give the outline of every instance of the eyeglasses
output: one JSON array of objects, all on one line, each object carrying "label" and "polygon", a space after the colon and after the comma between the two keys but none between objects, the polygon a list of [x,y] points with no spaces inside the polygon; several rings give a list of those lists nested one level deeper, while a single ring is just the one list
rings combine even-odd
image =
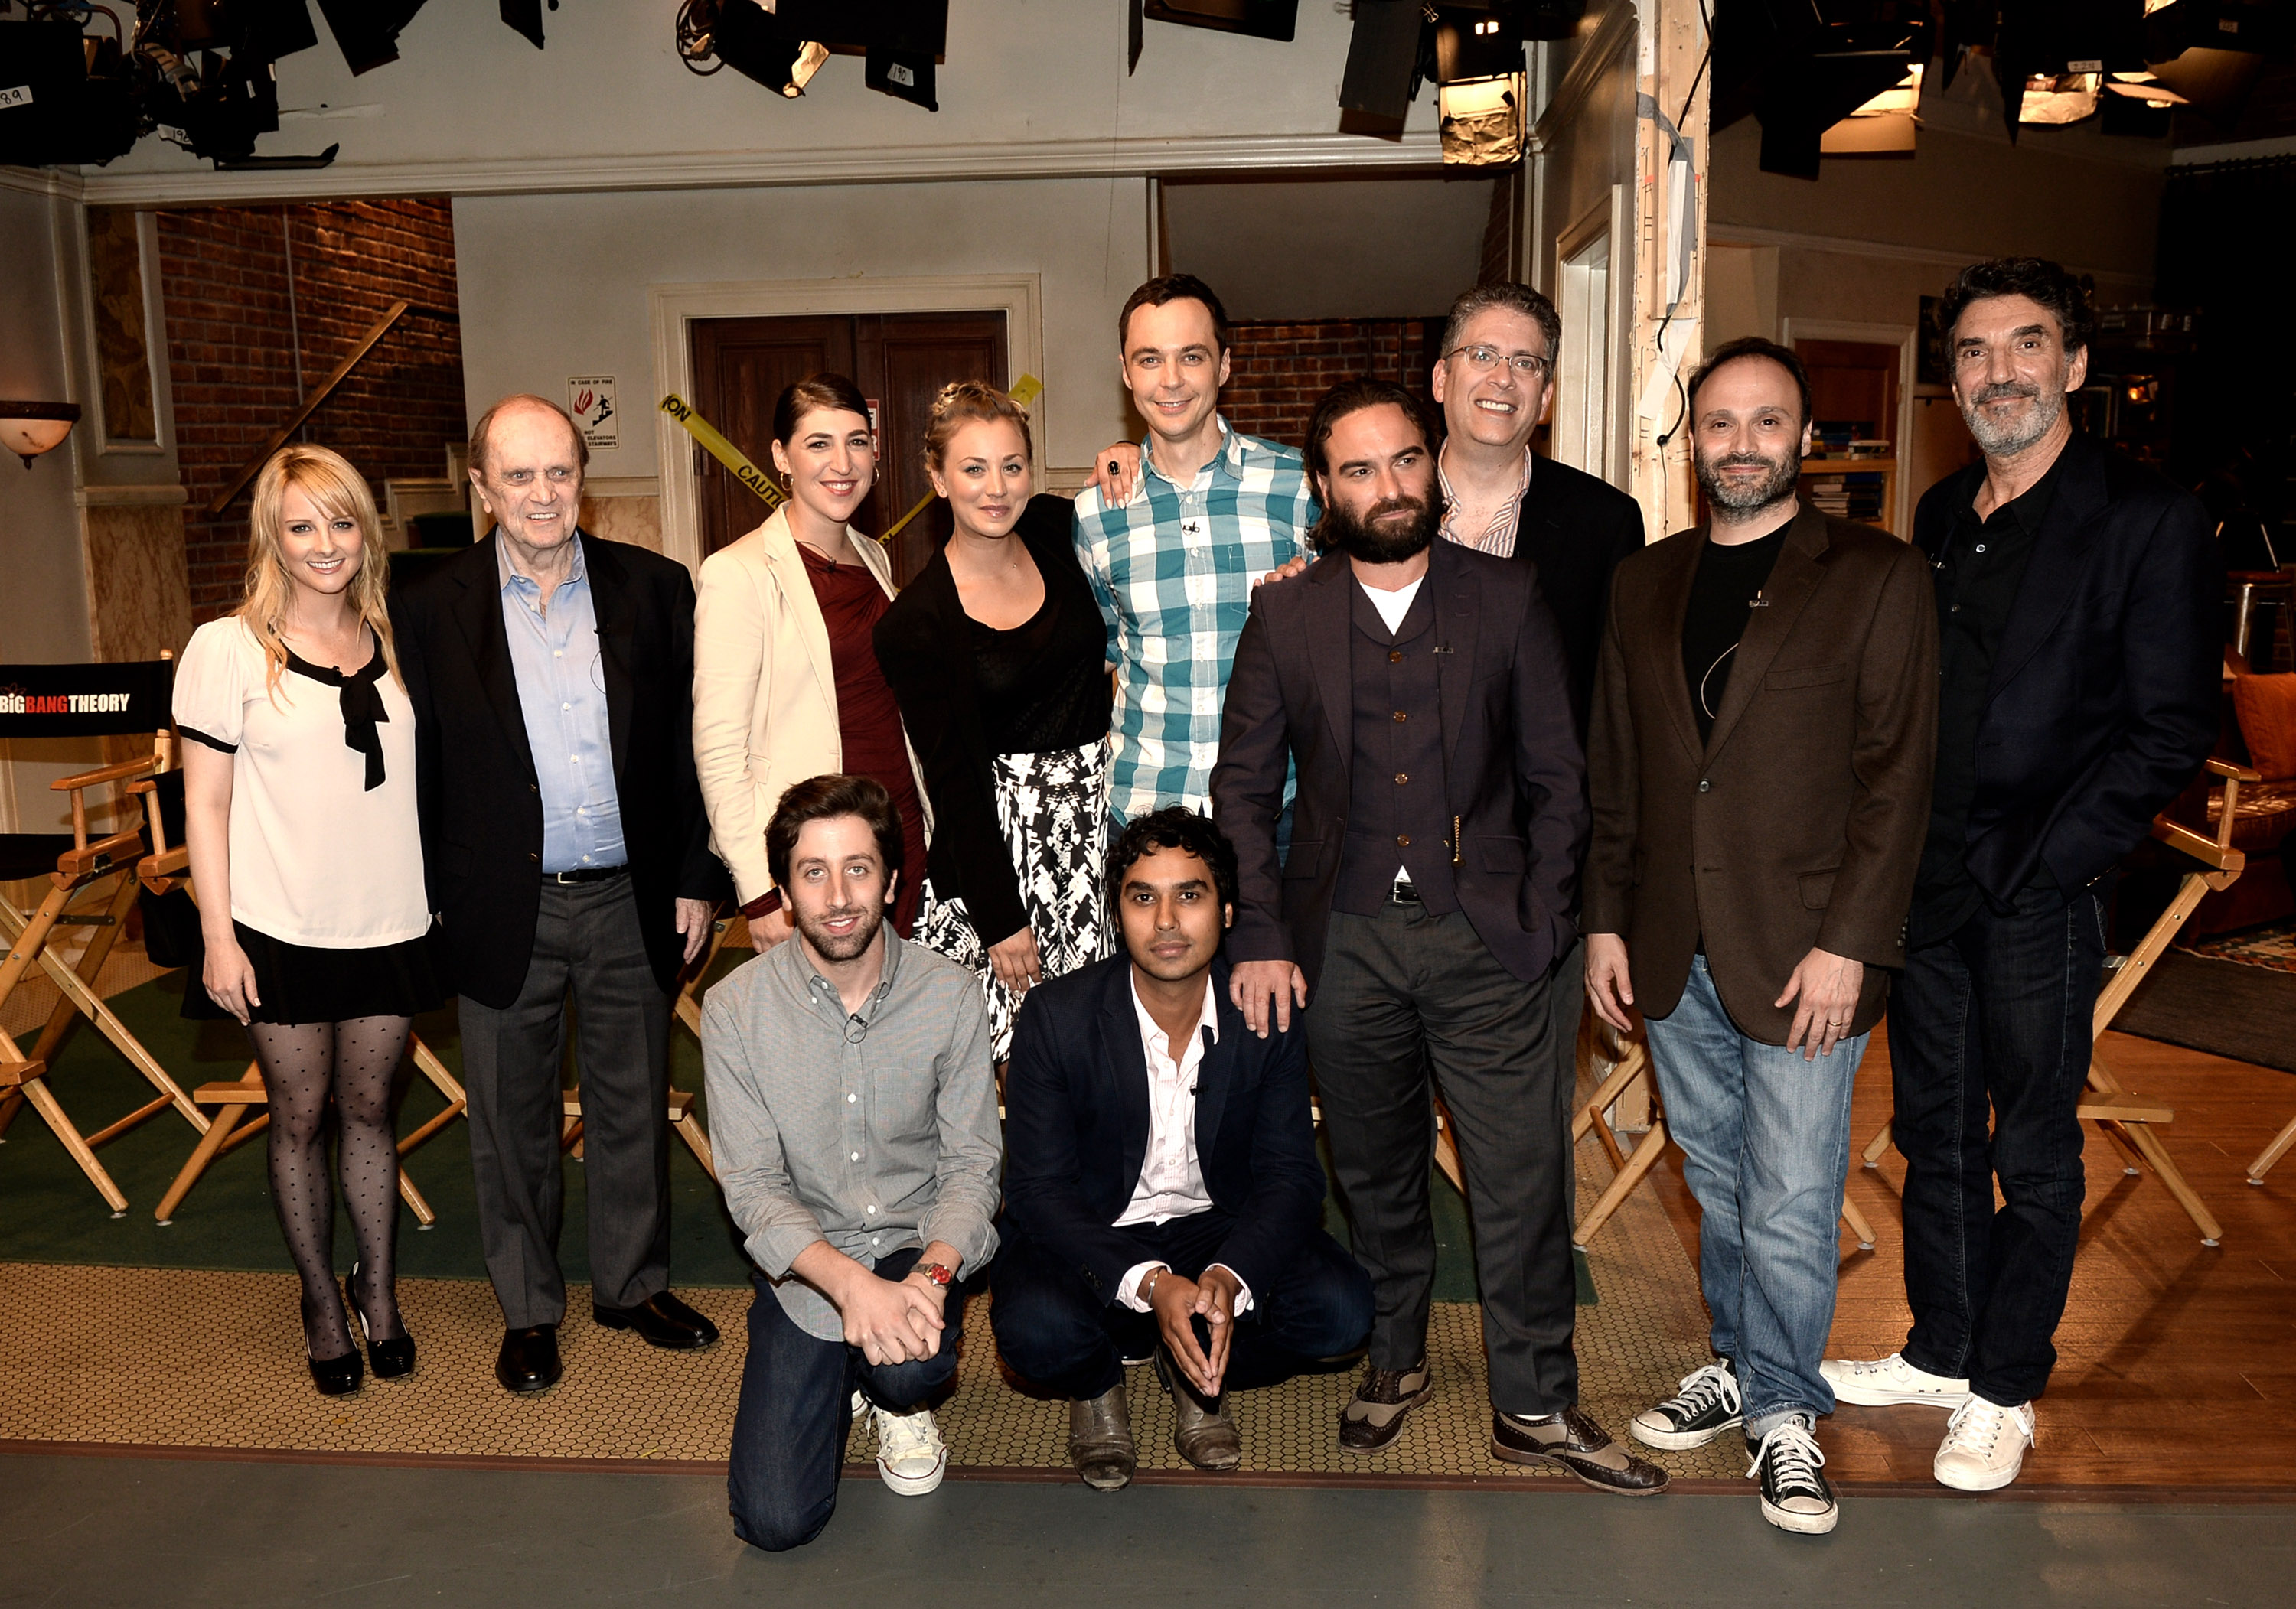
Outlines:
[{"label": "eyeglasses", "polygon": [[1473,369],[1488,372],[1505,362],[1518,374],[1534,380],[1549,371],[1551,364],[1546,357],[1521,353],[1507,355],[1487,344],[1456,348],[1444,355],[1446,360],[1453,356],[1464,355]]}]

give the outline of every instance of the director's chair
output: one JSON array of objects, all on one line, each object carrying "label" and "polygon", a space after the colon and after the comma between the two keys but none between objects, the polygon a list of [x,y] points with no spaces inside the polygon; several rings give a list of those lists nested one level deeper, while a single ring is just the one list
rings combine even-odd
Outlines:
[{"label": "director's chair", "polygon": [[[172,760],[172,658],[118,665],[0,665],[0,739],[139,738],[151,740],[151,752],[52,781],[51,791],[70,795],[71,832],[0,834],[0,883],[47,878],[45,895],[30,912],[0,899],[0,922],[11,946],[0,968],[0,1004],[4,1004],[36,963],[62,994],[28,1057],[7,1033],[0,1030],[0,1136],[27,1104],[37,1112],[117,1216],[126,1212],[126,1198],[95,1156],[95,1149],[171,1107],[204,1136],[209,1121],[102,1000],[94,984],[139,890],[135,870],[144,850],[144,813],[131,785],[168,771]],[[78,1017],[86,1017],[153,1088],[155,1098],[91,1134],[82,1134],[51,1087],[53,1058]],[[86,790],[107,783],[119,788],[111,833],[92,837]],[[53,947],[58,927],[87,927],[94,930],[75,965],[67,966]]]},{"label": "director's chair", "polygon": [[[214,1161],[263,1132],[271,1121],[267,1111],[244,1122],[252,1107],[267,1107],[268,1099],[258,1065],[251,1061],[241,1079],[204,1083],[191,1094],[195,1107],[218,1108],[213,1120],[204,1121],[202,1136],[155,1209],[154,1219],[162,1227],[171,1224],[173,1213]],[[135,865],[136,885],[158,898],[181,890],[196,903],[197,895],[188,871],[188,849],[178,832],[170,845],[169,821],[183,821],[182,773],[177,770],[131,783],[128,788],[142,796],[152,848]],[[447,1102],[445,1107],[398,1142],[398,1155],[403,1157],[463,1114],[467,1105],[464,1089],[418,1035],[410,1031],[406,1052]],[[423,1229],[432,1227],[437,1215],[401,1165],[398,1174],[398,1190]],[[197,954],[194,951],[187,988],[199,987]]]},{"label": "director's chair", "polygon": [[[2123,1154],[2124,1175],[2136,1177],[2147,1164],[2200,1229],[2204,1246],[2218,1246],[2223,1229],[2176,1166],[2152,1128],[2173,1122],[2173,1109],[2135,1099],[2111,1071],[2094,1046],[2207,895],[2232,886],[2245,870],[2245,852],[2232,847],[2240,786],[2261,780],[2259,772],[2214,757],[2206,762],[2204,773],[2223,784],[2207,807],[2217,830],[2214,839],[2163,813],[2153,819],[2151,837],[2200,864],[2182,877],[2177,893],[2130,955],[2107,960],[2112,975],[2100,993],[2092,1016],[2092,1056],[2087,1080],[2087,1097],[2076,1108],[2080,1121],[2094,1122]],[[1874,1169],[1892,1141],[1891,1119],[1873,1138],[1863,1152],[1864,1165]],[[2258,1182],[2278,1152],[2271,1149],[2250,1169],[2251,1182]],[[2278,1148],[2296,1139],[2295,1123]]]}]

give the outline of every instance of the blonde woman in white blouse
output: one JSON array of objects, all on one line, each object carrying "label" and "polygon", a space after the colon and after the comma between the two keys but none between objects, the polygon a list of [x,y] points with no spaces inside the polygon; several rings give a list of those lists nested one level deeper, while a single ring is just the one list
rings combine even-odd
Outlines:
[{"label": "blonde woman in white blouse", "polygon": [[[173,710],[184,743],[186,840],[206,951],[200,979],[186,988],[186,1016],[229,1016],[248,1027],[269,1099],[268,1164],[275,1210],[302,1283],[302,1317],[311,1376],[322,1394],[357,1389],[363,1365],[348,1321],[355,1310],[378,1379],[411,1373],[415,1355],[394,1298],[398,1158],[390,1110],[392,1087],[414,1015],[439,1002],[424,940],[430,925],[417,824],[413,714],[395,663],[375,505],[366,483],[341,457],[324,448],[296,445],[274,455],[254,490],[245,599],[236,611],[196,631],[177,669]],[[324,1121],[331,1096],[339,1118],[342,1198],[357,1239],[357,1262],[345,1287],[335,1286]]]},{"label": "blonde woman in white blouse", "polygon": [[914,870],[892,889],[891,925],[905,938],[911,935],[922,884],[930,810],[895,699],[874,656],[871,634],[895,592],[889,559],[878,543],[847,523],[869,495],[877,466],[866,403],[850,379],[822,373],[785,388],[775,410],[773,458],[791,496],[765,523],[702,563],[695,621],[694,740],[697,767],[715,851],[729,870],[756,948],[762,952],[790,935],[790,922],[767,865],[763,830],[790,786],[827,773],[866,774],[886,787],[905,824],[905,864]]}]

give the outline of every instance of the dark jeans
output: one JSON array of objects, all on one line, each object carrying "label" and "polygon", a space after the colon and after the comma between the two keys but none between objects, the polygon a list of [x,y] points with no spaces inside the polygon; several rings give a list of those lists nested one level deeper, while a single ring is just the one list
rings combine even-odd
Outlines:
[{"label": "dark jeans", "polygon": [[[1122,1381],[1121,1359],[1149,1356],[1158,1344],[1159,1327],[1152,1313],[1136,1313],[1118,1301],[1103,1304],[1079,1271],[1011,1228],[991,1276],[994,1296],[990,1315],[1000,1353],[1017,1376],[1077,1401],[1096,1398]],[[1320,1362],[1358,1351],[1372,1325],[1370,1281],[1354,1259],[1319,1229],[1308,1235],[1288,1266],[1269,1288],[1252,1288],[1252,1309],[1235,1322],[1224,1389],[1248,1389],[1281,1382]],[[1129,1226],[1119,1232],[1137,1242],[1137,1261],[1160,1261],[1191,1279],[1215,1260],[1235,1220],[1216,1210],[1154,1224]],[[1205,1325],[1195,1321],[1199,1345],[1209,1344]]]},{"label": "dark jeans", "polygon": [[1525,984],[1494,960],[1464,914],[1432,915],[1416,904],[1389,904],[1375,917],[1332,913],[1321,981],[1304,1017],[1328,1139],[1357,1255],[1372,1276],[1377,1311],[1369,1360],[1381,1369],[1408,1370],[1423,1360],[1438,1253],[1429,1191],[1433,1136],[1431,1090],[1439,1088],[1455,1124],[1472,1221],[1492,1404],[1503,1413],[1541,1417],[1577,1404],[1579,1388],[1573,1344],[1576,1294],[1569,1212],[1569,1088],[1550,1042],[1557,1026],[1548,991],[1567,984],[1554,976]]},{"label": "dark jeans", "polygon": [[562,1320],[567,1294],[557,1253],[563,1208],[562,1068],[570,1000],[573,1005],[582,1106],[590,1268],[594,1302],[611,1307],[637,1306],[668,1287],[671,1199],[668,1182],[668,1050],[671,1003],[654,976],[628,878],[591,883],[543,886],[533,952],[520,996],[504,1009],[461,998],[459,1017],[478,1218],[486,1267],[510,1329]]},{"label": "dark jeans", "polygon": [[[731,1447],[728,1492],[735,1532],[744,1542],[772,1552],[808,1543],[823,1531],[832,1514],[852,1418],[850,1394],[857,1387],[871,1402],[896,1413],[911,1413],[936,1398],[955,1378],[964,1301],[964,1287],[952,1286],[946,1299],[941,1348],[932,1358],[894,1365],[872,1365],[857,1345],[812,1336],[787,1318],[768,1281],[755,1276],[747,1356]],[[922,1249],[912,1248],[881,1258],[874,1271],[887,1280],[899,1280],[914,1266]]]},{"label": "dark jeans", "polygon": [[[1913,1325],[1902,1353],[1914,1367],[1948,1377],[1967,1377],[1978,1396],[2007,1407],[2041,1395],[2056,1358],[2053,1337],[2067,1299],[2084,1201],[2083,1133],[2076,1113],[2092,1057],[2092,1020],[2105,948],[2101,903],[2091,894],[2026,889],[2005,917],[1984,905],[1948,938],[1913,950],[1891,998],[1888,1021],[1895,1099],[1894,1141],[1908,1164],[1904,1190],[1905,1278]],[[1997,1176],[2005,1205],[1995,1211],[1992,1187]]]}]

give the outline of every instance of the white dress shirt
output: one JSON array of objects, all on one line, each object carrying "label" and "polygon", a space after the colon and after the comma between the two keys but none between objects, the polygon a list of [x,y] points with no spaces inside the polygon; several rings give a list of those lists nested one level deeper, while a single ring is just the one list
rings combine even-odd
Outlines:
[{"label": "white dress shirt", "polygon": [[[1124,1212],[1115,1221],[1114,1227],[1162,1222],[1210,1210],[1212,1204],[1203,1180],[1195,1135],[1196,1076],[1206,1050],[1218,1041],[1217,1003],[1207,971],[1199,1024],[1175,1058],[1170,1040],[1139,997],[1136,976],[1129,981],[1143,1043],[1149,1082],[1150,1131],[1140,1177]],[[1137,1295],[1139,1284],[1151,1269],[1169,1267],[1160,1260],[1147,1260],[1128,1269],[1119,1284],[1119,1300],[1135,1311],[1149,1311],[1151,1305]],[[1250,1310],[1250,1294],[1240,1280],[1234,1311],[1238,1316]]]}]

